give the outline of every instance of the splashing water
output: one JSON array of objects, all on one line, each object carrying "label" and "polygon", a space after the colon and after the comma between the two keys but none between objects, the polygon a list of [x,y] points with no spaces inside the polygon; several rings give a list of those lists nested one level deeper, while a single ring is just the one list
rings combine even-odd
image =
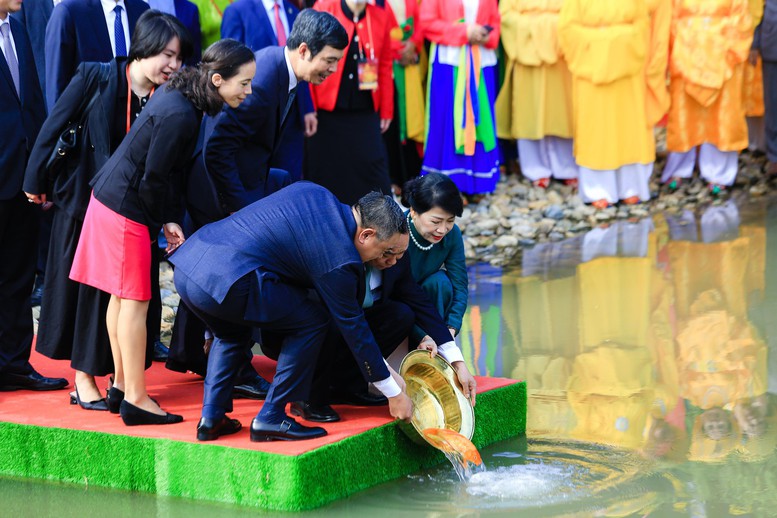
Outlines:
[{"label": "splashing water", "polygon": [[422,433],[426,440],[436,448],[441,451],[452,464],[456,473],[461,481],[468,481],[474,475],[478,473],[485,472],[486,469],[479,452],[472,442],[462,435],[450,429],[432,428],[426,428]]}]

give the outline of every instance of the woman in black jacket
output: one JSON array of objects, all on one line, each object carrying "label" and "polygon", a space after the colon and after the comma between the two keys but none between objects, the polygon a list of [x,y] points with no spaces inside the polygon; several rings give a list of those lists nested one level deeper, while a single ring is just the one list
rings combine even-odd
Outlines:
[{"label": "woman in black jacket", "polygon": [[153,288],[150,273],[151,263],[150,244],[163,229],[168,243],[167,251],[171,252],[183,242],[184,236],[179,224],[182,214],[183,172],[189,167],[204,113],[214,116],[220,112],[224,102],[236,109],[251,92],[251,82],[256,70],[253,52],[236,40],[221,40],[207,49],[198,67],[188,67],[173,74],[169,82],[154,95],[116,151],[102,168],[93,182],[93,189],[70,274],[71,279],[98,288],[111,294],[106,320],[115,364],[115,381],[109,392],[108,401],[121,399],[120,412],[125,425],[168,424],[182,421],[183,417],[165,412],[147,395],[144,370],[146,337],[145,321]]},{"label": "woman in black jacket", "polygon": [[[38,136],[26,172],[24,189],[29,199],[36,203],[54,202],[55,210],[48,259],[48,266],[36,345],[37,351],[52,359],[70,359],[75,372],[75,393],[71,395],[71,403],[88,410],[109,410],[94,377],[115,372],[104,316],[111,296],[106,293],[68,278],[91,192],[90,182],[116,149],[158,85],[164,83],[192,53],[193,44],[185,27],[173,16],[150,9],[139,18],[134,32],[128,58],[118,58],[108,64],[82,62],[74,77],[53,108]],[[82,121],[77,147],[58,169],[59,174],[53,179],[46,165],[53,150],[57,148],[59,136],[71,125],[71,121]],[[149,328],[159,330],[159,320],[150,317]],[[153,333],[148,346],[153,347]]]}]

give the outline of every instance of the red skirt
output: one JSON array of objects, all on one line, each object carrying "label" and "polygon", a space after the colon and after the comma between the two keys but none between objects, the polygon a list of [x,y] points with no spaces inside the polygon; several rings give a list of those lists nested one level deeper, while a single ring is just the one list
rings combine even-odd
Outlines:
[{"label": "red skirt", "polygon": [[75,254],[69,277],[73,280],[96,288],[124,299],[144,301],[151,299],[151,240],[148,227],[118,214],[101,203],[91,195],[82,230]]}]

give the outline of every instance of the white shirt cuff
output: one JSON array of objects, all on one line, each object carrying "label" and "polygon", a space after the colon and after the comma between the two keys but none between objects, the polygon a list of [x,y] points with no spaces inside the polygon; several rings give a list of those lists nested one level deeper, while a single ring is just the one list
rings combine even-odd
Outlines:
[{"label": "white shirt cuff", "polygon": [[393,377],[390,376],[387,378],[379,381],[373,382],[374,386],[387,398],[395,397],[401,393],[401,389]]},{"label": "white shirt cuff", "polygon": [[464,361],[463,355],[458,347],[454,341],[450,341],[438,346],[438,354],[441,354],[448,362],[452,364],[458,361]]}]

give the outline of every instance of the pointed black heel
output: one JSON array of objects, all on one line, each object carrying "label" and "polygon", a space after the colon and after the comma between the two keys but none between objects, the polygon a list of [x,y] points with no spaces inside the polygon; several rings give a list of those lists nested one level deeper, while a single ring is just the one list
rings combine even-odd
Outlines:
[{"label": "pointed black heel", "polygon": [[163,415],[159,415],[142,409],[132,404],[125,400],[120,403],[120,414],[124,424],[128,426],[145,425],[161,425],[178,423],[183,421],[183,416],[169,413]]},{"label": "pointed black heel", "polygon": [[78,404],[81,408],[85,410],[102,411],[108,411],[109,409],[108,404],[104,398],[89,402],[85,402],[81,400],[76,386],[75,392],[75,396],[70,395],[70,404],[74,405]]}]

